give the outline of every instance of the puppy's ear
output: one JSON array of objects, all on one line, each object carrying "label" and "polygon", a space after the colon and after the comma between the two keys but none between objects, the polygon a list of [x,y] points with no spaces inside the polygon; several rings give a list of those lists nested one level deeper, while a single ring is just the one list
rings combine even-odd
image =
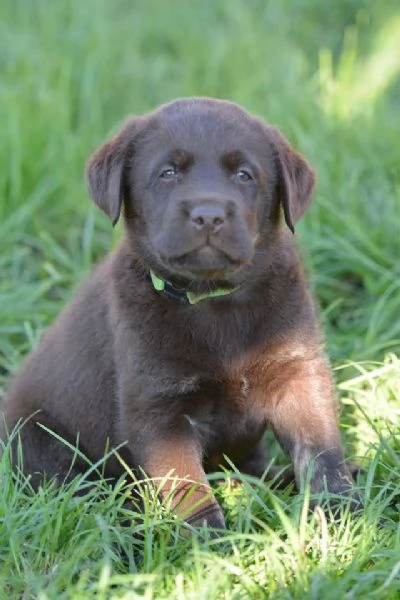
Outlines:
[{"label": "puppy's ear", "polygon": [[278,171],[278,189],[286,223],[290,229],[294,234],[294,225],[301,217],[311,202],[316,180],[314,171],[307,161],[298,152],[294,150],[283,136],[275,127],[269,126],[268,130],[275,154],[275,158]]},{"label": "puppy's ear", "polygon": [[132,119],[125,126],[120,133],[97,149],[88,161],[86,169],[86,179],[89,192],[94,200],[101,210],[105,212],[115,226],[119,218],[125,189],[125,172],[127,161],[132,152],[133,142],[136,130],[136,124],[137,120]]}]

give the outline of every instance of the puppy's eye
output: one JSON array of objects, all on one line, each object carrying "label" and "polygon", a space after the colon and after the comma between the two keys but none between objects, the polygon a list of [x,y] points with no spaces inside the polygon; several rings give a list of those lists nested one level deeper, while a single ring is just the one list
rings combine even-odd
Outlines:
[{"label": "puppy's eye", "polygon": [[163,170],[160,174],[160,178],[167,179],[171,179],[177,176],[177,171],[175,168],[171,167],[168,168]]},{"label": "puppy's eye", "polygon": [[247,182],[253,180],[253,176],[252,175],[248,170],[244,169],[239,169],[235,174],[237,180],[239,180],[241,182]]}]

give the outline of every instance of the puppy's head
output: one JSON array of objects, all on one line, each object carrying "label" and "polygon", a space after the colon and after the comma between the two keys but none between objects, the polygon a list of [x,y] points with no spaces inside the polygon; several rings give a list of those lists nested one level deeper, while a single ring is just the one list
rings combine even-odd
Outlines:
[{"label": "puppy's head", "polygon": [[128,236],[146,266],[164,275],[180,280],[204,281],[225,280],[252,263],[259,247],[268,249],[283,227],[281,214],[291,231],[311,201],[314,184],[314,174],[306,160],[293,149],[278,131],[231,102],[202,98],[176,100],[143,117],[130,120],[119,134],[98,149],[88,162],[87,175],[89,191],[100,208],[116,223],[123,205]]}]

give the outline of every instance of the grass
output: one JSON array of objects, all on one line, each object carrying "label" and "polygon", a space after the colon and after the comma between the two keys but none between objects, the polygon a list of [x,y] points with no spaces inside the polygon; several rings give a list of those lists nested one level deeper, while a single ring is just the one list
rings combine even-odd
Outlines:
[{"label": "grass", "polygon": [[400,10],[396,1],[339,0],[329,6],[321,0],[269,2],[262,0],[139,0],[35,1],[3,0],[0,7],[0,285],[0,389],[30,349],[95,263],[120,237],[90,203],[83,182],[83,165],[89,154],[127,114],[138,114],[177,96],[200,94],[230,98],[278,125],[317,168],[319,183],[315,202],[297,231],[320,305],[327,334],[327,350],[334,364],[342,407],[343,434],[349,456],[366,466],[358,484],[366,499],[365,512],[359,520],[346,516],[334,527],[321,514],[306,519],[307,495],[299,496],[247,479],[222,473],[215,490],[227,516],[229,531],[219,539],[182,535],[182,526],[153,498],[147,497],[144,517],[126,508],[123,501],[129,491],[110,490],[105,481],[79,498],[72,492],[85,481],[60,489],[50,485],[33,494],[25,479],[11,476],[5,451],[0,464],[0,598],[76,599],[243,598],[398,598],[400,587],[400,434],[400,263],[400,147],[398,140]]}]

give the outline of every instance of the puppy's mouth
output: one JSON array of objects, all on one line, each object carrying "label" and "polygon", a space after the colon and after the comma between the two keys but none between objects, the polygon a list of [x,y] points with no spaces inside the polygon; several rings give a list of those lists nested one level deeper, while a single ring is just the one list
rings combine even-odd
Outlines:
[{"label": "puppy's mouth", "polygon": [[177,256],[161,256],[161,259],[166,268],[174,274],[196,280],[220,280],[225,278],[241,268],[247,262],[236,258],[233,258],[225,252],[209,245],[205,246]]}]

